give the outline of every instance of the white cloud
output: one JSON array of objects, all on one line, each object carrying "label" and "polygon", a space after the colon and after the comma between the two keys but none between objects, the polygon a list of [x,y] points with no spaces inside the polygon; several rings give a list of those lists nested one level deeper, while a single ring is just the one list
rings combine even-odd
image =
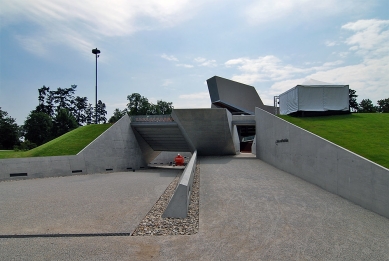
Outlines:
[{"label": "white cloud", "polygon": [[326,40],[325,45],[330,47],[333,46],[334,46],[338,44],[334,41],[327,41]]},{"label": "white cloud", "polygon": [[217,65],[216,60],[207,60],[206,58],[200,57],[198,57],[193,60],[199,64],[199,66],[212,67],[217,67]]},{"label": "white cloud", "polygon": [[311,22],[319,17],[336,16],[340,14],[354,13],[361,11],[365,11],[374,5],[373,1],[355,0],[345,0],[341,1],[335,0],[318,1],[306,0],[287,0],[283,1],[265,0],[256,0],[247,5],[245,12],[245,16],[250,24],[257,25],[271,23],[282,20],[289,24],[294,23],[301,23],[306,21]]},{"label": "white cloud", "polygon": [[345,44],[352,46],[348,49],[351,51],[357,51],[357,54],[370,57],[378,57],[389,54],[389,20],[380,20],[372,19],[370,20],[359,20],[355,22],[348,23],[342,26],[342,29],[348,30],[354,33],[353,35],[346,39]]},{"label": "white cloud", "polygon": [[165,59],[169,61],[177,61],[177,62],[179,61],[175,56],[171,55],[170,56],[164,53],[164,54],[161,55],[161,58]]},{"label": "white cloud", "polygon": [[341,28],[352,32],[352,35],[348,37],[344,43],[351,46],[348,52],[340,52],[338,56],[345,57],[357,54],[357,57],[362,57],[362,61],[357,64],[346,64],[342,59],[313,66],[312,65],[317,63],[305,63],[305,67],[299,67],[292,65],[285,64],[281,59],[271,55],[260,57],[255,59],[247,58],[240,58],[229,60],[224,64],[228,67],[236,66],[241,73],[233,76],[233,80],[248,84],[267,81],[274,82],[269,90],[263,91],[260,94],[265,104],[271,102],[272,103],[273,96],[278,95],[298,84],[301,84],[307,78],[338,84],[349,84],[350,88],[356,90],[360,100],[368,98],[375,102],[380,99],[388,97],[389,67],[389,20],[360,20],[355,22],[346,24]]},{"label": "white cloud", "polygon": [[[17,37],[28,51],[33,49],[26,47],[26,42],[33,42],[38,43],[43,39],[55,39],[54,43],[49,42],[48,45],[61,43],[69,45],[76,49],[84,48],[80,52],[96,47],[91,44],[105,37],[125,36],[141,30],[149,30],[157,28],[173,26],[191,18],[199,4],[193,1],[187,0],[176,1],[174,0],[166,0],[162,1],[156,0],[143,1],[127,0],[113,0],[109,1],[99,0],[68,1],[66,0],[36,0],[32,1],[24,0],[6,0],[1,2],[0,15],[2,28],[14,23],[27,22],[36,27],[33,32],[26,33]],[[40,46],[37,48],[44,48],[48,46]]]},{"label": "white cloud", "polygon": [[195,66],[188,64],[176,64],[176,66],[181,67],[188,68],[192,68]]},{"label": "white cloud", "polygon": [[206,59],[202,57],[198,57],[194,59],[195,62],[200,63],[207,61],[206,60]]},{"label": "white cloud", "polygon": [[300,68],[291,65],[285,64],[278,58],[272,55],[267,56],[259,57],[255,59],[246,58],[246,57],[228,60],[225,64],[228,67],[237,66],[238,70],[242,72],[242,74],[233,76],[233,80],[248,84],[251,84],[255,82],[272,81],[276,81],[286,79],[294,76],[297,74],[305,73],[313,69],[308,69]]}]

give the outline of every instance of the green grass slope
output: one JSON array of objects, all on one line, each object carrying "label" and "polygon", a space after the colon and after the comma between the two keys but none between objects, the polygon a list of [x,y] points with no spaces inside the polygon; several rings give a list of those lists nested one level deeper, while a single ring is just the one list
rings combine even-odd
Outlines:
[{"label": "green grass slope", "polygon": [[99,124],[97,125],[89,125],[78,128],[63,135],[40,146],[31,150],[27,151],[0,151],[0,158],[12,158],[31,157],[52,156],[75,155],[79,152],[90,143],[111,126],[111,124]]},{"label": "green grass slope", "polygon": [[283,115],[278,117],[309,131],[330,141],[389,169],[389,113],[357,113],[356,114],[316,117],[307,117],[299,118]]}]

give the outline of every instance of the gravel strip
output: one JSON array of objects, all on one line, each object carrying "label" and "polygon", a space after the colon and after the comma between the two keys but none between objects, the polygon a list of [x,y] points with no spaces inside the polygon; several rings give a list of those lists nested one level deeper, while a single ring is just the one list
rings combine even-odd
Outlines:
[{"label": "gravel strip", "polygon": [[165,210],[172,196],[181,176],[177,176],[165,191],[146,216],[140,223],[131,236],[150,236],[173,235],[190,235],[198,233],[199,223],[199,197],[200,171],[199,166],[197,163],[193,182],[188,215],[186,218],[163,218],[161,217]]}]

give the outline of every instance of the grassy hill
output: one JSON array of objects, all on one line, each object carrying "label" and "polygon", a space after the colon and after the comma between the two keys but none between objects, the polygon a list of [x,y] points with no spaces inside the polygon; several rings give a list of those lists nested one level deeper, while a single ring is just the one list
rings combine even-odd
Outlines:
[{"label": "grassy hill", "polygon": [[389,168],[389,113],[353,113],[355,114],[333,116],[313,117],[294,117],[282,115],[278,117],[309,131],[353,152],[387,168]]},{"label": "grassy hill", "polygon": [[79,152],[90,143],[111,126],[111,124],[99,124],[97,125],[89,125],[78,128],[63,135],[40,146],[31,150],[27,151],[0,151],[0,158],[16,158],[29,157],[52,156],[75,155]]}]

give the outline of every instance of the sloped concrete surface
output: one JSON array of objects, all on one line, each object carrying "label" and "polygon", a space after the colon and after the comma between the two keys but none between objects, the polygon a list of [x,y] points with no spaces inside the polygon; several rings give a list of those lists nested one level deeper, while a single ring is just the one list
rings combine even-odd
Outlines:
[{"label": "sloped concrete surface", "polygon": [[[389,169],[379,165],[350,151],[320,137],[256,107],[256,154],[258,158],[282,170],[286,171],[311,183],[317,185],[330,192],[345,198],[363,207],[389,218]],[[283,140],[288,142],[278,142]]]},{"label": "sloped concrete surface", "polygon": [[[0,238],[0,260],[388,260],[389,252],[389,219],[362,208],[303,180],[280,170],[248,154],[238,156],[212,157],[200,158],[200,225],[198,234],[190,236],[118,237],[58,238],[4,239]],[[1,226],[7,225],[1,218]]]}]

